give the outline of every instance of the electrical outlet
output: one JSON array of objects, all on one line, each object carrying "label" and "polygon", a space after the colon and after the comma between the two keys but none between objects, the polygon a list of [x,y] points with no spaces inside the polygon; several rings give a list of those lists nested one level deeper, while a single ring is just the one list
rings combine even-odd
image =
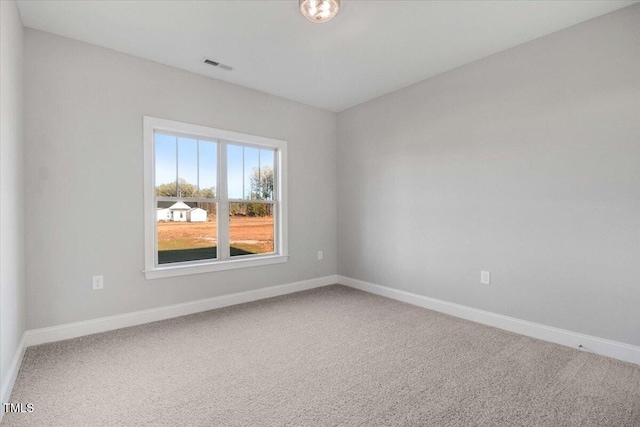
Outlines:
[{"label": "electrical outlet", "polygon": [[481,271],[480,280],[481,284],[490,284],[491,280],[491,273],[488,271]]},{"label": "electrical outlet", "polygon": [[318,251],[317,256],[318,260],[323,260],[323,251]]},{"label": "electrical outlet", "polygon": [[104,280],[103,276],[93,276],[92,281],[92,289],[95,290],[102,290],[104,287]]}]

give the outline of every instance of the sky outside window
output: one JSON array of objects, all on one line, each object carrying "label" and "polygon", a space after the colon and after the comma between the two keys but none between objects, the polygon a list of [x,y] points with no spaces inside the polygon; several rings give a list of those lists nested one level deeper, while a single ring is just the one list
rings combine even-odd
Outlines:
[{"label": "sky outside window", "polygon": [[244,198],[247,199],[256,198],[252,193],[251,177],[255,170],[259,170],[259,149],[247,147],[244,147],[244,170],[243,174],[244,184]]},{"label": "sky outside window", "polygon": [[228,197],[231,199],[243,199],[243,147],[234,145],[227,145],[227,164],[228,186]]},{"label": "sky outside window", "polygon": [[[156,133],[154,138],[155,142],[156,171],[155,182],[156,187],[166,184],[172,185],[169,190],[167,185],[163,187],[162,195],[176,197],[194,197],[193,191],[199,183],[200,197],[215,198],[217,181],[217,143]],[[190,188],[185,185],[181,188],[175,189],[175,184],[178,177],[182,184],[190,184]]]},{"label": "sky outside window", "polygon": [[178,138],[178,174],[179,182],[178,195],[184,197],[186,188],[179,188],[184,183],[188,184],[197,185],[198,177],[198,150],[197,139]]},{"label": "sky outside window", "polygon": [[[230,199],[259,199],[263,198],[263,194],[255,193],[256,188],[252,188],[252,178],[257,178],[259,173],[263,177],[268,168],[273,174],[275,150],[253,148],[234,145],[228,145],[227,151],[228,163],[227,161],[228,177],[228,190]],[[261,178],[258,183],[261,185],[265,184]]]},{"label": "sky outside window", "polygon": [[[217,143],[213,142],[155,133],[156,180],[156,186],[167,184],[175,184],[177,177],[184,184],[191,184],[194,188],[199,184],[199,197],[217,197]],[[265,197],[264,191],[256,191],[256,183],[262,188],[265,184],[265,174],[274,172],[275,150],[263,149],[228,144],[227,151],[228,194],[229,199],[261,199]],[[185,188],[178,187],[178,191],[173,191],[171,195],[164,191],[163,196],[186,197]],[[259,173],[260,179],[256,180]]]},{"label": "sky outside window", "polygon": [[[155,183],[156,187],[163,184],[170,184],[176,182],[176,149],[177,137],[166,135],[155,133],[155,173],[156,171]],[[169,196],[177,196],[175,193]]]},{"label": "sky outside window", "polygon": [[199,178],[200,192],[200,197],[214,197],[217,193],[216,183],[217,179],[217,144],[209,141],[199,141],[199,168],[200,174]]}]

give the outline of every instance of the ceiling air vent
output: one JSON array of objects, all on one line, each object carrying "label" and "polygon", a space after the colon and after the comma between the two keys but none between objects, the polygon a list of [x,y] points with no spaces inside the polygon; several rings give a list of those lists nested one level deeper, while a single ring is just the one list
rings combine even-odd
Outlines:
[{"label": "ceiling air vent", "polygon": [[229,71],[231,71],[233,68],[230,66],[211,60],[205,57],[202,61],[206,64]]}]

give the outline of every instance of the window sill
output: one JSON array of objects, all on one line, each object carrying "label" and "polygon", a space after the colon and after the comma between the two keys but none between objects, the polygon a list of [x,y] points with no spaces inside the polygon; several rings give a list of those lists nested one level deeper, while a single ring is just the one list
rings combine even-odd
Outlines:
[{"label": "window sill", "polygon": [[262,266],[287,262],[289,256],[283,255],[273,255],[256,258],[240,259],[234,259],[225,261],[202,264],[184,265],[176,266],[158,267],[151,270],[147,270],[143,271],[147,280],[171,277],[205,273],[235,269],[242,268]]}]

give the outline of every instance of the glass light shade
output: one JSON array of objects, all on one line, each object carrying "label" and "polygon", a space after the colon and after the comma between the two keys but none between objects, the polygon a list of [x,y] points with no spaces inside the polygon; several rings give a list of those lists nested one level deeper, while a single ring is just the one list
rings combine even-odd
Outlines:
[{"label": "glass light shade", "polygon": [[340,0],[299,0],[299,5],[301,13],[309,20],[316,23],[321,23],[329,21],[337,15],[340,7]]}]

